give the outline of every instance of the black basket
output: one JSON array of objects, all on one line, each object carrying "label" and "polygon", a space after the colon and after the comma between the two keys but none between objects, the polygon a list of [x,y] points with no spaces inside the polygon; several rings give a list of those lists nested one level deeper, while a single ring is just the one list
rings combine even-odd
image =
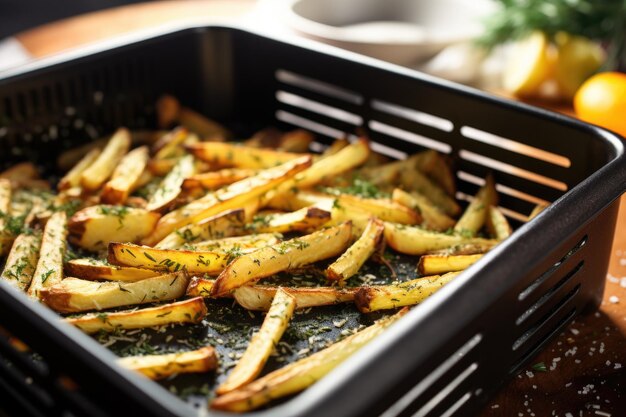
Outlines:
[{"label": "black basket", "polygon": [[[283,404],[253,414],[261,416],[345,416],[378,415],[453,416],[474,414],[501,383],[517,371],[582,309],[600,304],[620,197],[626,185],[626,167],[623,144],[616,135],[562,116],[493,97],[405,69],[321,45],[306,42],[288,43],[229,27],[201,27],[112,44],[41,61],[0,78],[0,166],[28,159],[50,167],[59,151],[113,131],[117,127],[141,128],[154,126],[154,102],[163,93],[173,94],[188,106],[222,122],[242,136],[269,125],[287,128],[303,127],[319,134],[318,149],[339,136],[365,127],[376,151],[398,158],[428,147],[452,155],[457,163],[459,197],[474,195],[487,172],[494,171],[503,209],[518,228],[514,235],[314,386]],[[159,386],[114,365],[114,355],[77,329],[60,322],[56,314],[1,283],[0,288],[0,326],[29,345],[43,360],[34,362],[0,336],[0,387],[3,405],[19,408],[21,415],[132,415],[179,416],[205,414],[206,410],[196,411]],[[533,207],[540,202],[553,203],[532,222],[524,223]]]}]

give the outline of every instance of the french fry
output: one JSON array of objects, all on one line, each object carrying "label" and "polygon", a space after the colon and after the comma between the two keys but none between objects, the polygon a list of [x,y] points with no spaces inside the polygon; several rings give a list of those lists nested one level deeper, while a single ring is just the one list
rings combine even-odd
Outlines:
[{"label": "french fry", "polygon": [[195,224],[191,224],[181,228],[168,235],[155,246],[155,248],[164,249],[175,249],[187,244],[192,244],[199,241],[216,239],[245,234],[245,213],[244,209],[239,208],[237,209],[227,210],[205,219]]},{"label": "french fry", "polygon": [[39,253],[39,258],[28,291],[28,295],[34,298],[40,298],[40,292],[47,288],[59,283],[63,281],[63,257],[65,253],[66,245],[65,241],[67,234],[67,217],[65,212],[57,212],[50,217],[45,226]]},{"label": "french fry", "polygon": [[191,223],[195,223],[226,210],[237,208],[261,196],[271,189],[286,181],[302,170],[311,165],[311,156],[305,156],[288,162],[280,166],[262,171],[258,175],[242,180],[220,189],[167,214],[160,219],[154,232],[143,241],[144,244],[153,245],[160,241],[175,230]]},{"label": "french fry", "polygon": [[74,214],[69,221],[68,228],[70,242],[82,248],[92,251],[104,250],[109,243],[114,241],[137,242],[151,233],[160,217],[158,213],[151,212],[144,209],[107,205],[97,205],[82,209]]},{"label": "french fry", "polygon": [[240,144],[220,142],[203,142],[189,145],[185,148],[196,157],[211,164],[222,166],[230,166],[247,169],[264,169],[277,166],[293,160],[302,156],[302,154],[278,151],[269,149],[248,147],[242,146]]},{"label": "french fry", "polygon": [[198,134],[202,139],[209,139],[213,141],[222,141],[231,136],[230,132],[226,128],[215,121],[208,118],[186,107],[181,107],[178,114],[178,122],[185,127],[191,132]]},{"label": "french fry", "polygon": [[18,289],[23,291],[27,289],[32,279],[39,256],[39,249],[41,242],[41,236],[34,234],[19,234],[15,240],[6,261],[1,277],[6,282]]},{"label": "french fry", "polygon": [[347,139],[343,138],[339,139],[337,139],[332,142],[329,147],[325,149],[323,153],[321,154],[320,158],[324,158],[335,154],[341,150],[342,149],[348,146],[350,143]]},{"label": "french fry", "polygon": [[311,232],[317,229],[330,220],[331,216],[331,212],[315,207],[308,207],[289,213],[281,213],[255,217],[252,223],[247,227],[257,233],[267,232],[282,233],[299,231],[300,232]]},{"label": "french fry", "polygon": [[276,147],[280,151],[299,153],[305,153],[309,151],[309,147],[315,138],[313,134],[303,129],[297,129],[292,131],[284,133],[280,138],[280,140]]},{"label": "french fry", "polygon": [[97,282],[72,278],[67,278],[56,284],[40,290],[41,301],[57,312],[66,313],[72,313],[93,310],[102,310],[116,307],[149,303],[171,300],[183,296],[190,280],[185,270],[173,273],[162,275],[135,282],[124,283],[120,282]]},{"label": "french fry", "polygon": [[[354,301],[354,296],[358,288],[313,287],[283,287],[281,288],[295,298],[296,302],[296,308],[299,309],[350,302]],[[233,297],[240,305],[248,310],[259,311],[268,311],[278,287],[255,285],[254,286],[244,285],[234,290]],[[208,297],[213,284],[207,280],[199,279],[194,283],[190,284],[190,290],[193,285],[192,294],[187,295],[199,295],[204,297]]]},{"label": "french fry", "polygon": [[184,179],[182,186],[182,189],[186,191],[203,190],[212,190],[217,189],[223,186],[231,184],[257,174],[258,170],[235,168],[223,169],[216,171],[203,173],[192,175]]},{"label": "french fry", "polygon": [[416,227],[401,225],[385,222],[385,238],[388,244],[395,250],[402,253],[412,255],[420,255],[461,245],[468,244],[476,244],[483,245],[490,248],[496,245],[497,241],[488,239],[467,237],[459,235],[451,235],[430,231]]},{"label": "french fry", "polygon": [[466,269],[481,258],[484,254],[477,254],[473,255],[425,255],[421,256],[417,264],[417,270],[420,275],[436,275],[450,272],[461,271]]},{"label": "french fry", "polygon": [[58,182],[58,190],[65,190],[80,186],[82,174],[86,170],[97,160],[101,152],[100,148],[94,148],[87,152],[73,168],[65,174],[65,176]]},{"label": "french fry", "polygon": [[147,164],[147,170],[151,175],[160,177],[165,176],[171,171],[178,162],[180,158],[184,156],[185,152],[181,149],[177,156],[175,157],[164,159],[150,159]]},{"label": "french fry", "polygon": [[392,196],[392,200],[415,210],[418,210],[423,218],[422,226],[429,229],[437,231],[445,231],[455,226],[455,220],[448,216],[442,211],[439,210],[435,205],[422,195],[416,192],[408,193],[403,190],[397,188],[393,190]]},{"label": "french fry", "polygon": [[87,280],[104,280],[130,282],[138,281],[160,275],[159,273],[152,270],[130,267],[123,267],[109,264],[108,262],[86,258],[81,259],[75,259],[71,260],[65,264],[65,275],[75,277]]},{"label": "french fry", "polygon": [[96,160],[86,169],[81,173],[81,186],[87,190],[93,191],[99,188],[109,178],[124,155],[128,152],[131,142],[130,132],[126,129],[120,127],[113,135]]},{"label": "french fry", "polygon": [[269,310],[258,333],[254,334],[251,339],[246,350],[234,369],[229,375],[226,381],[219,386],[216,391],[219,396],[237,389],[252,381],[259,375],[273,350],[280,340],[284,332],[288,326],[294,311],[296,304],[295,298],[285,291],[279,288],[276,293]]},{"label": "french fry", "polygon": [[174,97],[169,95],[164,95],[159,98],[156,103],[157,123],[160,128],[168,128],[178,120],[178,115],[180,111],[180,104],[178,100]]},{"label": "french fry", "polygon": [[438,185],[431,180],[425,175],[416,169],[406,171],[399,177],[400,183],[405,190],[417,192],[427,197],[437,207],[443,211],[448,215],[455,216],[460,213],[461,209],[458,203],[451,197]]},{"label": "french fry", "polygon": [[202,277],[193,276],[190,281],[185,295],[194,297],[198,296],[206,298],[210,298],[210,294],[215,280]]},{"label": "french fry", "polygon": [[246,284],[288,269],[292,269],[318,261],[341,253],[349,245],[351,237],[351,223],[347,223],[326,229],[260,249],[249,254],[242,255],[229,264],[227,268],[221,272],[212,289],[212,296],[222,296],[234,289]]},{"label": "french fry", "polygon": [[543,204],[539,204],[535,206],[532,211],[529,215],[528,220],[529,221],[533,219],[544,210],[547,208],[547,205]]},{"label": "french fry", "polygon": [[39,178],[39,174],[37,168],[33,163],[29,162],[23,162],[14,165],[4,171],[0,173],[0,179],[6,179],[20,183],[24,181],[35,180]]},{"label": "french fry", "polygon": [[355,352],[372,340],[406,313],[409,309],[403,309],[394,315],[382,319],[365,329],[305,358],[285,366],[262,377],[238,389],[218,397],[210,404],[211,408],[229,411],[248,411],[258,408],[272,400],[302,391],[327,374]]},{"label": "french fry", "polygon": [[7,223],[10,219],[12,188],[10,180],[6,179],[0,179],[0,257],[10,250],[14,237],[12,232],[6,227]]},{"label": "french fry", "polygon": [[439,153],[433,150],[427,150],[416,155],[415,162],[416,168],[436,183],[450,196],[454,196],[456,190],[454,176],[450,167]]},{"label": "french fry", "polygon": [[172,249],[159,249],[131,244],[117,243],[109,243],[108,251],[109,249],[108,259],[109,263],[121,266],[128,266],[149,269],[157,271],[171,271],[175,272],[183,269],[191,273],[217,275],[224,270],[233,256],[225,253],[209,251],[199,251]]},{"label": "french fry", "polygon": [[382,220],[396,223],[414,225],[422,222],[422,218],[419,213],[403,205],[387,199],[383,199],[365,198],[353,195],[342,194],[336,197],[335,207],[341,208],[346,207],[355,208],[370,213],[371,215],[379,218]]},{"label": "french fry", "polygon": [[152,211],[160,211],[166,208],[177,198],[181,191],[181,187],[185,178],[195,173],[194,156],[188,155],[181,158],[163,180],[149,200],[145,209]]},{"label": "french fry", "polygon": [[214,251],[222,253],[229,253],[235,251],[239,251],[244,253],[258,249],[270,245],[278,244],[283,235],[275,233],[260,233],[258,234],[249,235],[202,241],[189,245],[191,250],[200,251]]},{"label": "french fry", "polygon": [[157,355],[133,356],[118,359],[118,362],[122,367],[136,371],[151,379],[156,380],[165,378],[169,376],[184,373],[202,373],[214,370],[217,366],[217,357],[214,348],[207,346],[194,351]]},{"label": "french fry", "polygon": [[420,303],[454,278],[460,273],[452,272],[447,274],[420,278],[408,281],[395,285],[374,286],[368,287],[361,287],[355,295],[355,303],[360,312],[365,313],[381,310],[392,309],[400,307],[414,305]]},{"label": "french fry", "polygon": [[145,145],[131,151],[122,158],[117,166],[114,170],[111,178],[105,185],[102,191],[101,197],[101,201],[106,204],[121,204],[125,203],[130,193],[135,189],[140,178],[145,169],[148,159],[148,149]]},{"label": "french fry", "polygon": [[475,197],[467,207],[463,214],[454,227],[454,231],[458,233],[464,233],[474,235],[482,228],[486,221],[489,207],[497,203],[497,197],[494,180],[492,175],[488,175],[486,178],[486,183],[477,193]]},{"label": "french fry", "polygon": [[170,158],[175,158],[180,156],[179,150],[183,150],[181,146],[187,138],[189,134],[188,130],[183,127],[178,127],[160,137],[151,148],[151,153],[157,161]]},{"label": "french fry", "polygon": [[374,252],[381,242],[384,230],[384,224],[380,219],[374,218],[370,218],[363,233],[357,241],[340,256],[337,260],[327,267],[326,272],[327,279],[342,282],[356,274],[361,267]]},{"label": "french fry", "polygon": [[500,242],[494,239],[485,239],[478,241],[474,238],[472,242],[464,243],[447,248],[429,252],[429,254],[435,255],[450,256],[471,255],[480,254],[484,254],[490,250]]},{"label": "french fry", "polygon": [[495,206],[489,206],[486,221],[487,230],[488,230],[491,236],[497,240],[501,241],[507,238],[511,235],[512,231],[511,227],[508,222],[506,218],[499,209]]},{"label": "french fry", "polygon": [[207,315],[207,309],[202,297],[196,297],[191,299],[186,300],[144,309],[113,312],[109,313],[90,313],[80,317],[66,318],[66,322],[75,326],[87,333],[96,333],[100,331],[113,332],[119,329],[138,329],[169,324],[198,323]]}]

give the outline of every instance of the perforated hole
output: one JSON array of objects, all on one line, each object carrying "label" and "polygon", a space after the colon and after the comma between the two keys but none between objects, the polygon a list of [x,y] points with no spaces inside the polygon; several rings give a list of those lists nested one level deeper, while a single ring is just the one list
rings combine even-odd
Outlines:
[{"label": "perforated hole", "polygon": [[439,417],[448,417],[452,416],[457,413],[456,412],[460,410],[465,403],[471,398],[472,394],[471,392],[467,392],[458,400],[447,410]]},{"label": "perforated hole", "polygon": [[[482,340],[482,334],[478,333],[471,338],[462,346],[403,396],[386,411],[380,417],[391,417],[396,416],[402,412],[408,407],[431,386],[437,381],[456,364],[469,354]],[[458,376],[441,391],[442,392],[449,388],[448,394],[473,372],[477,368],[478,364],[474,363]],[[429,405],[434,399],[434,398],[417,411],[416,415],[429,406],[427,412],[428,412],[446,397],[443,396],[430,406]]]},{"label": "perforated hole", "polygon": [[[474,372],[478,369],[478,364],[474,362],[470,365],[447,385],[433,397],[421,408],[417,412],[413,414],[413,417],[425,417],[439,404],[443,401],[465,380]],[[454,413],[457,410],[453,410]],[[462,403],[458,406],[462,405]]]},{"label": "perforated hole", "polygon": [[586,234],[584,237],[557,262],[545,272],[542,274],[518,295],[518,299],[521,301],[528,297],[532,293],[552,275],[567,259],[575,254],[586,245],[588,237]]},{"label": "perforated hole", "polygon": [[573,289],[565,296],[545,315],[534,324],[521,336],[512,344],[512,350],[516,351],[526,344],[526,342],[530,339],[542,329],[548,321],[558,313],[560,309],[570,301],[578,292],[580,288],[580,284],[579,284]]},{"label": "perforated hole", "polygon": [[278,69],[275,74],[277,80],[286,84],[298,87],[354,104],[359,105],[363,103],[363,97],[357,93],[335,85],[308,77],[289,71],[281,69]]},{"label": "perforated hole", "polygon": [[538,148],[510,139],[506,138],[468,126],[464,126],[459,130],[463,136],[470,139],[478,141],[497,147],[521,154],[550,163],[567,168],[571,167],[571,162],[569,158]]},{"label": "perforated hole", "polygon": [[348,134],[342,131],[320,123],[294,114],[283,110],[278,110],[275,114],[276,119],[296,126],[304,128],[333,139],[343,137],[347,135],[348,139],[352,140],[356,140],[358,137],[352,134]]},{"label": "perforated hole", "polygon": [[424,147],[439,151],[439,152],[448,154],[452,151],[452,147],[445,143],[402,129],[380,122],[375,120],[371,120],[368,125],[371,130],[391,136],[398,139]]},{"label": "perforated hole", "polygon": [[357,126],[361,125],[363,121],[361,117],[357,115],[332,106],[327,105],[301,96],[280,90],[276,94],[276,99],[280,102],[316,113]]},{"label": "perforated hole", "polygon": [[581,270],[584,264],[584,261],[581,261],[575,268],[568,273],[551,288],[542,296],[529,308],[517,318],[516,323],[518,326],[524,323],[528,318],[532,316],[534,312],[544,305],[568,282]]},{"label": "perforated hole", "polygon": [[416,122],[420,124],[438,129],[446,132],[450,132],[454,129],[454,125],[450,120],[414,109],[390,103],[380,100],[371,100],[371,107],[376,110]]},{"label": "perforated hole", "polygon": [[[510,187],[498,183],[494,186],[499,193],[509,195],[516,198],[535,204],[539,205],[549,205],[550,202],[541,198],[531,195]],[[457,177],[462,180],[482,187],[485,183],[485,179],[466,172],[461,170],[457,171]]]},{"label": "perforated hole", "polygon": [[561,191],[567,191],[569,186],[561,181],[517,167],[513,165],[500,161],[463,149],[459,153],[460,158],[486,167],[506,173],[535,182]]}]

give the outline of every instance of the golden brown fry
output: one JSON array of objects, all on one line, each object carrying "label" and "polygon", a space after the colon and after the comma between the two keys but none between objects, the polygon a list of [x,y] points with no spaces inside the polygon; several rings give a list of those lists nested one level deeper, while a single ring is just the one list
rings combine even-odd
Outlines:
[{"label": "golden brown fry", "polygon": [[303,129],[297,129],[292,131],[284,133],[280,138],[280,140],[276,147],[280,151],[299,153],[305,153],[309,151],[309,147],[315,138],[313,134]]},{"label": "golden brown fry", "polygon": [[401,225],[385,222],[385,238],[388,244],[395,250],[399,252],[411,255],[420,255],[467,244],[477,244],[490,248],[496,245],[498,242],[494,240],[466,237],[459,235],[451,235],[429,231],[421,228]]},{"label": "golden brown fry", "polygon": [[237,252],[246,253],[270,245],[278,244],[283,235],[276,233],[259,233],[259,234],[231,237],[226,238],[203,241],[184,246],[183,248],[198,251],[213,251],[223,253],[230,253]]},{"label": "golden brown fry", "polygon": [[351,237],[351,223],[348,223],[322,230],[317,232],[260,249],[252,253],[243,255],[234,260],[219,276],[212,289],[212,296],[222,296],[234,289],[246,284],[288,269],[292,269],[318,261],[341,253],[349,245]]},{"label": "golden brown fry", "polygon": [[84,258],[82,259],[73,259],[66,263],[65,268],[65,272],[67,276],[75,277],[87,280],[104,280],[130,282],[138,281],[160,275],[158,272],[152,270],[130,267],[124,267],[112,265],[107,262],[93,259]]},{"label": "golden brown fry", "polygon": [[529,215],[528,220],[529,221],[533,219],[544,210],[548,207],[547,205],[543,204],[537,204]]},{"label": "golden brown fry", "polygon": [[158,213],[151,212],[144,209],[107,205],[98,205],[85,208],[75,213],[69,221],[69,241],[82,248],[92,251],[104,250],[110,242],[122,241],[127,242],[137,242],[151,233],[160,217]]},{"label": "golden brown fry", "polygon": [[448,195],[454,197],[456,189],[454,175],[449,165],[439,153],[433,150],[428,150],[415,155],[415,166],[417,169],[425,174],[442,188]]},{"label": "golden brown fry", "polygon": [[450,272],[461,271],[466,269],[481,258],[484,254],[477,254],[473,255],[422,255],[417,265],[417,270],[420,275],[435,275]]},{"label": "golden brown fry", "polygon": [[231,169],[223,169],[216,171],[197,174],[185,178],[182,185],[182,189],[186,191],[203,190],[212,190],[217,189],[223,186],[231,184],[257,174],[258,170],[233,168]]},{"label": "golden brown fry", "polygon": [[104,186],[101,196],[101,201],[106,204],[121,204],[125,203],[130,193],[135,189],[140,178],[145,169],[148,159],[148,150],[147,146],[142,146],[131,151],[123,157],[113,172],[111,179]]},{"label": "golden brown fry", "polygon": [[[354,301],[354,296],[358,288],[314,287],[281,287],[296,299],[296,308],[299,309],[350,302]],[[267,311],[270,307],[273,297],[278,289],[277,287],[256,285],[253,286],[245,285],[234,290],[233,296],[238,303],[243,307],[249,310],[260,311]],[[190,290],[193,284],[192,294],[188,291],[188,295],[199,295],[208,298],[214,281],[199,279],[194,283],[190,284]]]},{"label": "golden brown fry", "polygon": [[463,214],[454,227],[454,232],[465,234],[474,235],[482,228],[486,221],[489,207],[497,203],[497,193],[496,193],[494,180],[492,175],[487,175],[485,184],[477,193],[475,197],[465,210]]},{"label": "golden brown fry", "polygon": [[96,333],[100,331],[113,332],[119,329],[138,329],[169,324],[192,323],[199,323],[207,315],[207,309],[202,297],[196,297],[191,299],[138,310],[134,309],[125,311],[120,311],[108,313],[91,313],[78,317],[66,318],[65,321],[77,327],[87,333]]},{"label": "golden brown fry", "polygon": [[361,267],[374,252],[381,242],[384,230],[384,224],[380,219],[374,218],[370,218],[363,233],[355,243],[334,262],[326,268],[326,276],[331,280],[342,282],[356,274]]},{"label": "golden brown fry", "polygon": [[130,132],[126,129],[120,127],[113,135],[96,160],[86,169],[81,173],[81,186],[87,190],[92,191],[98,189],[109,178],[120,161],[127,152],[131,144]]},{"label": "golden brown fry", "polygon": [[168,132],[159,138],[151,148],[151,153],[154,157],[154,159],[161,160],[171,158],[175,158],[179,156],[178,150],[182,150],[181,146],[190,133],[183,127],[178,127]]},{"label": "golden brown fry", "polygon": [[311,165],[311,156],[298,158],[280,166],[262,171],[257,175],[237,182],[207,195],[165,215],[160,220],[154,232],[142,242],[150,246],[155,244],[177,229],[190,224],[195,223],[226,210],[237,208],[257,199],[271,189],[286,181],[297,173]]},{"label": "golden brown fry", "polygon": [[169,376],[184,373],[201,373],[213,370],[217,367],[217,357],[214,348],[207,346],[197,350],[179,353],[125,357],[117,360],[122,367],[136,371],[151,379],[156,380],[165,378]]},{"label": "golden brown fry", "polygon": [[44,229],[42,241],[40,248],[38,261],[28,291],[28,295],[32,297],[37,298],[41,296],[40,292],[49,287],[61,282],[63,279],[63,257],[65,253],[66,246],[67,226],[67,218],[65,212],[57,212],[50,217]]},{"label": "golden brown fry", "polygon": [[206,251],[198,251],[174,249],[159,249],[131,244],[117,243],[110,243],[108,248],[109,252],[108,256],[108,260],[111,264],[123,266],[127,266],[150,269],[157,271],[171,271],[175,272],[184,269],[191,273],[217,275],[222,272],[235,255],[220,252]]},{"label": "golden brown fry", "polygon": [[178,120],[178,116],[180,109],[180,104],[178,100],[174,97],[169,95],[164,95],[159,98],[156,103],[156,109],[158,126],[161,128],[168,128]]},{"label": "golden brown fry", "polygon": [[7,229],[7,223],[10,215],[12,190],[11,181],[7,179],[0,179],[0,257],[10,250],[14,237],[10,230]]},{"label": "golden brown fry", "polygon": [[415,210],[418,210],[423,218],[422,226],[429,229],[437,231],[444,231],[452,228],[456,224],[455,220],[448,216],[437,208],[432,202],[422,195],[415,192],[409,193],[397,188],[393,190],[392,200]]},{"label": "golden brown fry", "polygon": [[506,218],[499,209],[495,206],[489,206],[487,216],[486,223],[487,229],[492,237],[500,241],[504,240],[510,236],[512,232],[512,229],[508,222]]},{"label": "golden brown fry", "polygon": [[190,280],[186,293],[187,296],[200,296],[205,298],[209,298],[215,280],[202,277],[193,276]]},{"label": "golden brown fry", "polygon": [[345,207],[357,209],[369,213],[373,216],[377,217],[382,220],[396,223],[414,225],[422,222],[422,218],[419,213],[403,205],[387,199],[377,198],[379,199],[369,198],[365,198],[353,195],[342,194],[336,197],[335,207],[340,209]]},{"label": "golden brown fry", "polygon": [[269,310],[258,333],[254,334],[251,339],[246,350],[234,369],[229,375],[226,381],[219,386],[216,391],[219,396],[237,389],[252,381],[259,375],[273,350],[280,340],[284,332],[288,326],[294,311],[296,304],[295,298],[285,291],[279,288],[276,293]]},{"label": "golden brown fry", "polygon": [[342,149],[348,146],[350,143],[347,139],[343,138],[339,139],[337,139],[333,141],[327,149],[322,153],[320,157],[323,158],[333,155],[340,151]]},{"label": "golden brown fry", "polygon": [[222,166],[232,166],[247,169],[263,169],[277,166],[293,160],[303,155],[299,154],[279,151],[268,149],[247,147],[234,143],[202,142],[199,143],[187,145],[186,149],[198,158],[215,165]]},{"label": "golden brown fry", "polygon": [[258,233],[265,232],[283,233],[299,231],[300,232],[311,232],[319,228],[331,219],[331,212],[315,207],[308,207],[289,213],[280,213],[263,216],[259,216],[255,217],[252,223],[248,228]]},{"label": "golden brown fry", "polygon": [[80,186],[82,176],[83,172],[89,168],[98,158],[101,152],[101,148],[95,148],[87,152],[73,168],[58,182],[58,190],[65,190]]},{"label": "golden brown fry", "polygon": [[195,224],[191,224],[181,228],[168,235],[155,246],[155,248],[164,249],[174,249],[179,248],[186,244],[193,244],[199,241],[209,240],[241,235],[245,233],[245,213],[244,209],[238,208],[239,209],[226,210],[213,216],[207,218]]},{"label": "golden brown fry", "polygon": [[149,200],[145,209],[152,211],[161,211],[169,206],[177,198],[181,191],[181,187],[185,178],[186,178],[195,173],[194,156],[188,155],[181,158],[163,180]]},{"label": "golden brown fry", "polygon": [[198,134],[201,138],[216,141],[222,141],[231,136],[230,132],[223,126],[217,122],[206,117],[186,107],[181,107],[178,114],[178,122],[185,127],[191,132]]},{"label": "golden brown fry", "polygon": [[361,287],[357,292],[355,296],[355,303],[360,312],[367,313],[379,310],[392,309],[405,306],[410,306],[420,303],[454,278],[460,273],[458,272],[452,272],[441,276],[437,275],[415,279],[395,285],[374,286],[368,287]]},{"label": "golden brown fry", "polygon": [[41,242],[41,236],[34,234],[20,234],[15,240],[6,261],[1,277],[7,283],[21,290],[26,290],[30,284],[36,267],[39,255],[39,250]]},{"label": "golden brown fry", "polygon": [[256,380],[236,390],[221,396],[214,400],[210,406],[215,409],[240,412],[253,410],[275,399],[299,392],[308,387],[327,374],[346,359],[381,333],[406,313],[409,309],[403,309],[394,315],[380,320],[373,325],[332,345],[325,349],[315,353],[310,356],[287,365]]},{"label": "golden brown fry", "polygon": [[124,283],[120,282],[97,282],[72,278],[67,278],[56,284],[40,290],[40,299],[53,310],[63,313],[72,313],[93,310],[101,310],[116,307],[165,301],[175,299],[184,295],[190,279],[184,270],[174,273],[162,275],[135,282]]},{"label": "golden brown fry", "polygon": [[451,216],[455,216],[460,213],[461,209],[458,203],[443,190],[442,188],[416,169],[405,171],[399,178],[400,185],[405,189],[409,191],[414,191],[423,195],[433,202],[435,206]]},{"label": "golden brown fry", "polygon": [[24,181],[35,180],[39,178],[39,174],[37,169],[33,163],[29,162],[23,162],[14,165],[4,171],[0,173],[0,179],[6,179],[20,183]]}]

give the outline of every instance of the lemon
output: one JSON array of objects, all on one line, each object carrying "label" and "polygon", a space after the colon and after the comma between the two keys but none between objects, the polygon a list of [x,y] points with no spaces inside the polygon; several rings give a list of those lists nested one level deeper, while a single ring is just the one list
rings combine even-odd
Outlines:
[{"label": "lemon", "polygon": [[547,37],[543,32],[535,31],[525,38],[513,44],[503,74],[503,87],[509,92],[519,96],[530,96],[537,95],[541,86],[551,75],[554,57]]},{"label": "lemon", "polygon": [[605,59],[605,53],[601,46],[587,38],[560,32],[555,37],[555,41],[558,53],[558,58],[554,70],[554,76],[559,85],[562,95],[566,98],[572,98],[583,82],[599,69]]}]

